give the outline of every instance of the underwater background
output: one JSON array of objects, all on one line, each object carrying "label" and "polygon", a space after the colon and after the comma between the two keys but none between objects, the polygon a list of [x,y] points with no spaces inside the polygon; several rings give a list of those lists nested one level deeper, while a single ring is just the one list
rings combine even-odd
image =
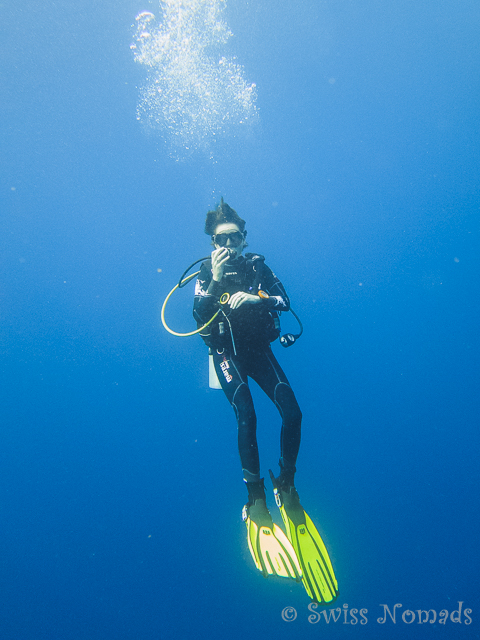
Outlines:
[{"label": "underwater background", "polygon": [[[479,99],[480,5],[474,0],[301,0],[227,0],[168,0],[163,5],[174,15],[186,10],[192,35],[206,47],[178,66],[179,31],[135,36],[136,16],[148,10],[161,25],[162,12],[157,1],[1,0],[0,132],[1,562],[0,640],[165,640],[181,638],[401,638],[479,638],[479,289]],[[176,338],[161,328],[159,308],[188,264],[210,252],[209,238],[203,233],[205,215],[222,197],[247,221],[249,250],[261,253],[284,284],[306,331],[291,349],[272,346],[295,391],[304,415],[296,484],[303,504],[327,543],[339,583],[338,621],[311,609],[303,586],[281,579],[263,579],[250,558],[241,511],[246,498],[237,449],[235,416],[221,392],[209,389],[207,353],[200,337]],[[280,421],[276,408],[255,388],[262,475],[278,469]],[[192,331],[193,284],[174,295],[167,308],[167,320],[176,331]],[[216,43],[201,12],[218,10],[224,23]],[[140,38],[156,38],[148,63],[136,64]],[[203,80],[198,104],[187,93],[198,76]],[[420,610],[435,610],[437,621],[418,623]],[[283,331],[298,331],[289,313],[281,318]],[[365,609],[364,623],[351,624],[353,609]],[[157,96],[155,86],[165,81],[166,55],[171,76]],[[268,493],[272,515],[279,522],[272,494]],[[231,75],[219,71],[219,55]]]}]

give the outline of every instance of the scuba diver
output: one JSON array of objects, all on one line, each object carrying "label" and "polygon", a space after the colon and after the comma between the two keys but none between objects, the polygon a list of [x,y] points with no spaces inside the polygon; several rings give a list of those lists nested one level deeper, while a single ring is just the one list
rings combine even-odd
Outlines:
[{"label": "scuba diver", "polygon": [[[289,311],[290,301],[282,284],[266,264],[263,256],[255,253],[242,254],[246,244],[245,221],[222,199],[217,208],[206,215],[205,233],[211,237],[214,248],[209,259],[203,262],[196,281],[193,313],[203,339],[209,349],[220,385],[234,410],[238,425],[238,446],[248,498],[242,514],[247,530],[248,546],[256,566],[264,576],[275,575],[301,580],[309,596],[317,603],[330,603],[338,596],[338,585],[328,553],[318,532],[301,505],[294,483],[296,464],[300,444],[302,414],[293,391],[270,346],[280,335],[279,313]],[[253,379],[276,406],[282,419],[280,438],[280,472],[277,478],[270,470],[276,503],[280,510],[287,534],[274,523],[267,507],[264,482],[261,477],[259,455],[256,436],[257,420],[248,381],[249,377]]]}]

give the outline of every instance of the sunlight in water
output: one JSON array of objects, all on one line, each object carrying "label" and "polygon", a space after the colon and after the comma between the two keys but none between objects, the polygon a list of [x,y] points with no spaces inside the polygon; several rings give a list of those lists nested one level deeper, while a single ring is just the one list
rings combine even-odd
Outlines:
[{"label": "sunlight in water", "polygon": [[136,17],[134,42],[131,46],[136,61],[145,67],[147,75],[144,85],[140,90],[137,119],[149,127],[159,131],[167,144],[171,155],[178,158],[183,158],[198,150],[204,150],[213,158],[217,139],[234,135],[242,128],[252,126],[258,119],[255,84],[246,84],[243,67],[236,62],[236,58],[222,55],[222,51],[232,34],[221,15],[225,5],[225,0],[160,0],[162,15],[161,24],[157,23],[155,16],[146,10]]}]

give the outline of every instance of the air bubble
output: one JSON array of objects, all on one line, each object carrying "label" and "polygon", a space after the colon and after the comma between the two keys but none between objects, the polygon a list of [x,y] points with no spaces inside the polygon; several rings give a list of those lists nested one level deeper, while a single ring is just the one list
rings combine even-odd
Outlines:
[{"label": "air bubble", "polygon": [[218,51],[232,35],[221,15],[225,5],[225,0],[161,0],[160,7],[162,12],[161,23],[157,24],[155,17],[151,12],[142,12],[136,18],[135,42],[131,47],[136,61],[144,66],[147,72],[146,82],[140,91],[136,117],[146,126],[158,130],[167,143],[174,157],[189,155],[193,151],[204,150],[211,157],[210,143],[215,143],[217,137],[234,135],[238,127],[253,126],[258,120],[256,85],[246,83],[243,67],[236,62],[236,58],[225,57]]}]

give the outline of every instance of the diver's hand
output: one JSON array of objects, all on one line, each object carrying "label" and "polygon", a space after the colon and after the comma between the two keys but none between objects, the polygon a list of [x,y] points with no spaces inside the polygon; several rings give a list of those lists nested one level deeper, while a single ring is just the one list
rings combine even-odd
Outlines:
[{"label": "diver's hand", "polygon": [[229,300],[229,304],[231,309],[235,309],[239,308],[242,304],[257,304],[261,302],[261,298],[259,296],[240,291],[232,295]]},{"label": "diver's hand", "polygon": [[230,256],[229,252],[226,247],[214,250],[211,255],[212,264],[213,280],[218,282],[222,279],[225,265],[228,261]]}]

